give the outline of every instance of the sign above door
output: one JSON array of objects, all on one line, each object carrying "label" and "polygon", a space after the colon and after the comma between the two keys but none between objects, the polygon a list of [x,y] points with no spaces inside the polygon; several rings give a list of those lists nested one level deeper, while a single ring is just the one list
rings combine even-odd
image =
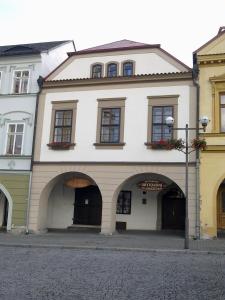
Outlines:
[{"label": "sign above door", "polygon": [[166,184],[158,180],[144,180],[146,181],[142,181],[137,184],[138,188],[144,191],[160,191],[166,187]]}]

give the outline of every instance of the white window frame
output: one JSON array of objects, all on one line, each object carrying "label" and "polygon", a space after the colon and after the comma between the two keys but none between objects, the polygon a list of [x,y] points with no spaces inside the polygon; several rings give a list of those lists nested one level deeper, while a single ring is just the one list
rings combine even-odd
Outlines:
[{"label": "white window frame", "polygon": [[[11,123],[7,123],[6,139],[5,142],[5,155],[15,156],[16,155],[20,156],[23,155],[23,147],[24,143],[25,131],[25,123],[23,122],[9,122]],[[22,138],[21,149],[21,153],[19,154],[13,154],[15,153],[11,154],[7,153],[7,146],[8,138],[9,126],[12,125],[23,125],[23,130],[24,128]],[[14,138],[13,151],[14,153],[15,146],[15,142],[16,138],[15,140]],[[16,135],[16,132],[15,133]]]},{"label": "white window frame", "polygon": [[[13,71],[12,85],[11,88],[12,94],[27,94],[29,92],[30,76],[30,70],[28,69],[17,69]],[[27,88],[27,92],[26,93],[22,93],[21,90],[21,84],[22,80],[21,79],[20,84],[19,93],[15,93],[14,90],[14,85],[15,73],[18,72],[24,72],[27,71],[29,73],[28,78]]]},{"label": "white window frame", "polygon": [[2,79],[3,71],[0,71],[0,90],[1,92]]}]

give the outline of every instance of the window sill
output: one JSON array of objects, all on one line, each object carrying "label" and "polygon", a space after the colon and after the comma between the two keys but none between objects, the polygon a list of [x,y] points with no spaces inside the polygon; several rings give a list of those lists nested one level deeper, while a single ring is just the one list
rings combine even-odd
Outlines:
[{"label": "window sill", "polygon": [[147,149],[156,150],[171,150],[173,149],[169,148],[167,144],[163,145],[165,144],[155,143],[146,142],[145,144],[147,147]]},{"label": "window sill", "polygon": [[73,147],[77,144],[73,143],[50,143],[46,145],[53,150],[70,150],[75,148]]},{"label": "window sill", "polygon": [[94,145],[96,149],[123,149],[123,148],[125,145],[125,143],[95,143],[92,145]]}]

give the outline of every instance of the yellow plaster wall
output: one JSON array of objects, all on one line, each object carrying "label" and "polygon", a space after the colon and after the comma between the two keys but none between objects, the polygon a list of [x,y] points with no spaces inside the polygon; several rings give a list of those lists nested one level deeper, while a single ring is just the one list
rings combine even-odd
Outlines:
[{"label": "yellow plaster wall", "polygon": [[[200,213],[201,231],[202,237],[213,237],[217,236],[217,197],[218,189],[221,183],[225,178],[225,133],[220,133],[220,106],[219,93],[225,89],[225,76],[220,76],[225,74],[225,65],[224,60],[218,61],[218,53],[220,53],[220,58],[225,59],[224,51],[225,47],[225,34],[224,34],[201,50],[197,55],[205,55],[198,57],[199,69],[200,99],[200,116],[207,115],[211,121],[207,127],[206,134],[203,134],[207,142],[207,151],[203,151],[200,156]],[[220,80],[212,80],[212,77],[220,77],[224,79]],[[216,56],[211,54],[216,53]]]},{"label": "yellow plaster wall", "polygon": [[203,237],[213,237],[217,236],[217,194],[219,187],[221,183],[225,178],[225,153],[211,152],[202,152],[200,158],[201,163],[200,166],[200,198],[201,208],[200,212],[201,228],[201,232]]}]

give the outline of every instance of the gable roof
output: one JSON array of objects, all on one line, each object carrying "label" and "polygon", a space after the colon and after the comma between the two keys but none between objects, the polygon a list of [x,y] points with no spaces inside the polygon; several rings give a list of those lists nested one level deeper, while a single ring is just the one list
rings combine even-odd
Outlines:
[{"label": "gable roof", "polygon": [[225,34],[225,26],[221,26],[223,27],[220,27],[218,32],[217,35],[212,38],[196,50],[193,52],[194,54],[198,52],[207,46],[215,40],[220,37],[224,34]]},{"label": "gable roof", "polygon": [[0,46],[0,56],[5,56],[24,55],[39,54],[42,52],[47,51],[54,48],[66,43],[71,42],[71,40],[65,40],[63,41],[56,41],[48,42],[36,43],[24,44],[12,45]]},{"label": "gable roof", "polygon": [[140,49],[153,48],[160,48],[160,44],[149,44],[141,43],[125,39],[117,41],[110,43],[105,44],[98,46],[89,48],[74,52],[69,53],[70,56],[75,55],[92,53],[103,52],[115,51],[124,50]]}]

